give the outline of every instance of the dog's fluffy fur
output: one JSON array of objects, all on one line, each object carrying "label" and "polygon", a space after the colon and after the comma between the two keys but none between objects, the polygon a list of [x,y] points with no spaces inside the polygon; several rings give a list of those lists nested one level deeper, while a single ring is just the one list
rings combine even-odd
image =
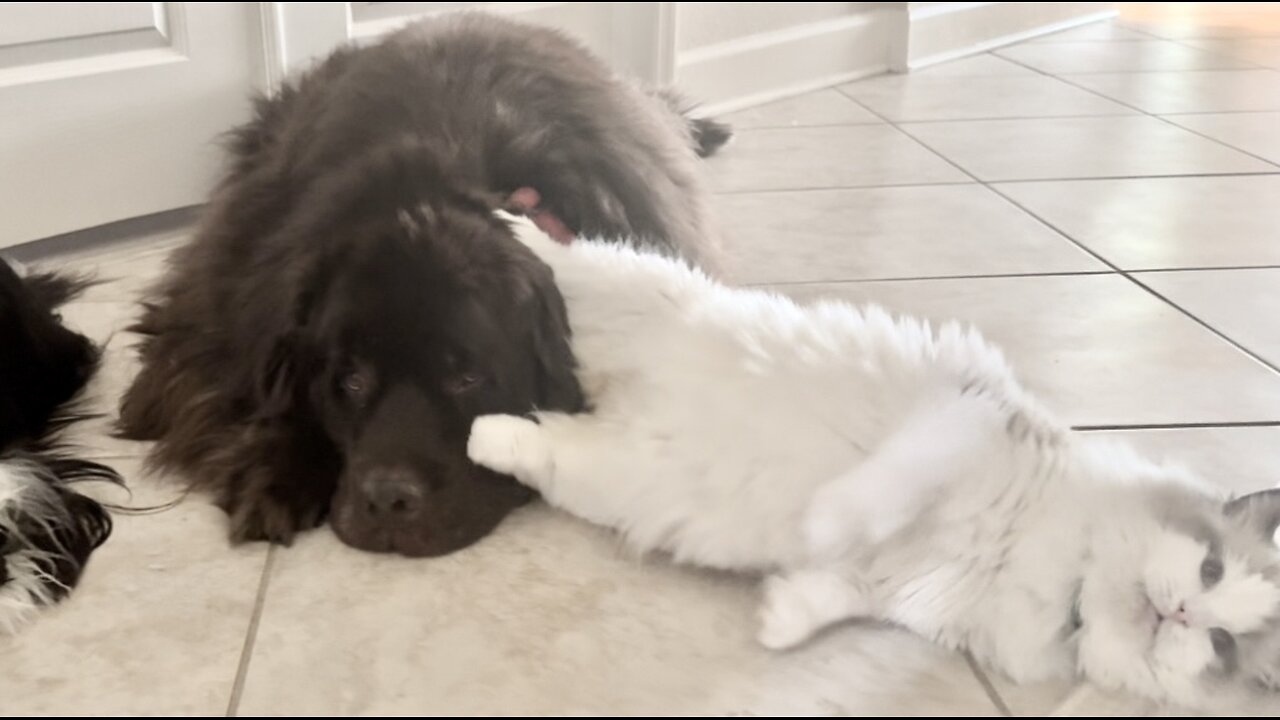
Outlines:
[{"label": "dog's fluffy fur", "polygon": [[98,353],[87,339],[63,326],[53,311],[83,289],[83,282],[51,274],[37,274],[22,278],[10,265],[0,260],[0,398],[0,633],[16,631],[42,607],[64,598],[75,587],[91,554],[111,533],[111,518],[99,503],[72,490],[73,483],[84,480],[121,481],[116,472],[102,465],[70,456],[56,440],[59,431],[77,418],[72,403],[97,367]]},{"label": "dog's fluffy fur", "polygon": [[471,418],[482,412],[577,408],[580,402],[561,304],[549,274],[490,214],[520,189],[534,188],[541,207],[571,231],[639,239],[645,247],[702,262],[712,253],[696,152],[712,152],[727,136],[717,123],[680,117],[681,101],[666,92],[657,97],[611,76],[583,47],[554,31],[484,15],[461,14],[409,27],[370,47],[343,49],[257,107],[257,117],[234,133],[230,174],[212,199],[194,243],[178,252],[140,322],[142,370],[121,403],[121,428],[128,438],[157,440],[152,460],[187,475],[230,514],[232,539],[284,542],[330,516],[341,539],[360,548],[416,555],[443,554],[476,541],[528,496],[523,487],[469,464],[463,450]]},{"label": "dog's fluffy fur", "polygon": [[1020,681],[1083,675],[1104,685],[1195,706],[1280,688],[1280,554],[1272,541],[1280,520],[1280,489],[1225,502],[1216,491],[1122,448],[1086,443],[1052,418],[1020,387],[1001,355],[976,333],[953,324],[934,331],[925,323],[834,302],[804,307],[765,292],[725,288],[681,263],[601,244],[556,245],[525,220],[514,220],[521,238],[552,268],[567,304],[589,412],[483,417],[475,421],[468,448],[473,460],[525,482],[558,507],[619,530],[638,548],[669,551],[678,561],[768,574],[760,640],[769,647],[789,647],[842,618],[869,617],[898,623],[952,648],[964,648]]}]

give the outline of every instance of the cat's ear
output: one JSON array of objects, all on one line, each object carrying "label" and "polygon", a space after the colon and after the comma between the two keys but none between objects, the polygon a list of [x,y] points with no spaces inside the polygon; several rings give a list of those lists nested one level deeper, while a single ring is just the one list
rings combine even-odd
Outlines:
[{"label": "cat's ear", "polygon": [[1224,512],[1228,517],[1259,534],[1269,542],[1273,542],[1277,528],[1280,524],[1280,488],[1254,492],[1234,499],[1224,505]]}]

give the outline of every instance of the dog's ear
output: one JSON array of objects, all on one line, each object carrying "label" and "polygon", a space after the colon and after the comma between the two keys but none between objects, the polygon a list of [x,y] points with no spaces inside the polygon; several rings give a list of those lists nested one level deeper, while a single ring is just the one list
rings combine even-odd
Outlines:
[{"label": "dog's ear", "polygon": [[255,343],[252,362],[247,365],[251,370],[252,396],[255,404],[254,415],[259,419],[275,418],[286,414],[293,406],[298,390],[298,340],[296,332],[287,332],[264,339],[261,344]]},{"label": "dog's ear", "polygon": [[555,283],[551,269],[538,259],[530,257],[526,259],[527,276],[530,280],[529,292],[523,300],[532,316],[530,325],[537,373],[537,391],[536,404],[539,409],[572,412],[582,411],[584,404],[583,394],[575,373],[577,362],[570,345],[571,331],[564,301]]},{"label": "dog's ear", "polygon": [[253,302],[238,326],[241,337],[245,338],[245,362],[236,364],[243,371],[238,383],[240,395],[252,403],[252,414],[258,419],[278,418],[295,409],[306,390],[309,368],[305,325],[316,297],[315,289],[322,280],[320,267],[295,267],[283,277],[273,278],[251,295]]}]

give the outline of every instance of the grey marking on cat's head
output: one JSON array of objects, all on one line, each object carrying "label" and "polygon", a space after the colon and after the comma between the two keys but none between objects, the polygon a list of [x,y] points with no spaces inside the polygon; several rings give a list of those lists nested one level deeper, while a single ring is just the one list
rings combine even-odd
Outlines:
[{"label": "grey marking on cat's head", "polygon": [[1224,513],[1236,522],[1258,533],[1264,540],[1274,543],[1274,537],[1277,529],[1280,525],[1280,488],[1256,492],[1233,499],[1224,506]]},{"label": "grey marking on cat's head", "polygon": [[[1248,555],[1249,568],[1273,584],[1280,585],[1280,547],[1276,545],[1275,534],[1280,525],[1280,488],[1251,493],[1231,500],[1222,507],[1223,515],[1244,535],[1225,539],[1210,551],[1201,567],[1201,579],[1207,590],[1222,580],[1221,562],[1224,543],[1232,553]],[[1241,675],[1256,689],[1270,694],[1280,692],[1280,613],[1276,613],[1266,624],[1254,631],[1232,635],[1221,629],[1211,630],[1211,640],[1218,659],[1214,670],[1223,677]],[[1249,548],[1249,535],[1254,541]]]}]

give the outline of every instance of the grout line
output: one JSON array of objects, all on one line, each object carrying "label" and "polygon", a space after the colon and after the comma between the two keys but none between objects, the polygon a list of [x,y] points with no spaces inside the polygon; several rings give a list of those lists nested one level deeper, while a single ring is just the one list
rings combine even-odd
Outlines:
[{"label": "grout line", "polygon": [[1125,108],[1126,112],[1121,112],[1065,114],[1006,116],[954,117],[946,118],[906,119],[890,121],[899,124],[905,124],[916,125],[971,122],[1014,121],[1043,120],[1078,119],[1128,117],[1133,117],[1134,113]]},{"label": "grout line", "polygon": [[[939,182],[913,182],[870,184],[858,184],[835,186],[796,187],[776,188],[755,188],[713,191],[713,196],[728,196],[765,193],[810,192],[829,190],[851,190],[906,187],[959,186],[973,186],[973,181],[941,181]],[[881,125],[869,126],[872,127],[881,127]]]},{"label": "grout line", "polygon": [[1118,16],[1110,21],[1115,27],[1144,35],[1147,39],[1162,40],[1167,39],[1152,32],[1146,29],[1127,24],[1123,19]]},{"label": "grout line", "polygon": [[[1261,161],[1270,166],[1280,168],[1280,165],[1266,158],[1178,124],[1161,115],[1150,112],[1145,109],[1128,102],[1109,96],[1071,80],[1069,75],[1098,74],[1103,73],[1078,73],[1056,74],[1041,70],[1011,58],[999,56],[1006,60],[1048,77],[1056,79],[1078,89],[1088,92],[1100,98],[1114,102],[1138,112],[1147,117],[1155,119],[1170,126],[1193,134],[1219,145]],[[1167,72],[1198,72],[1196,71],[1163,71]],[[1269,69],[1260,67],[1255,69]]]},{"label": "grout line", "polygon": [[1280,264],[1268,263],[1261,263],[1254,265],[1199,266],[1177,267],[1140,268],[1131,268],[1124,271],[1130,274],[1147,274],[1189,272],[1211,272],[1215,271],[1254,270],[1280,269]]},{"label": "grout line", "polygon": [[743,283],[742,287],[785,287],[819,285],[834,285],[874,283],[951,280],[1054,277],[1093,276],[1112,276],[1121,274],[1111,270],[1092,270],[1088,271],[1056,271],[1007,273],[936,275],[859,278],[802,280],[786,281],[763,281]]},{"label": "grout line", "polygon": [[[1102,255],[1013,198],[1002,192],[990,182],[981,179],[910,133],[898,123],[885,119],[890,125],[970,177],[976,182],[1002,197],[1064,238],[1127,280],[1206,329],[1232,347],[1274,372],[1280,374],[1280,368],[1225,334],[1181,305],[1172,301]],[[1149,117],[1153,117],[1174,127],[1182,127],[1134,107],[1134,109]],[[1008,58],[1004,58],[1047,76],[1056,77]],[[884,116],[859,102],[867,110],[880,117]],[[1106,97],[1087,88],[1081,88],[1101,97]],[[1245,153],[1274,166],[1270,161]],[[1236,149],[1219,141],[1213,140],[1226,147]],[[1251,175],[1254,173],[1238,173],[1242,175]],[[856,98],[849,96],[851,100],[858,102]]]},{"label": "grout line", "polygon": [[1132,274],[1124,273],[1125,277],[1136,285],[1172,307],[1178,310],[1191,319],[1260,364],[1276,373],[1280,373],[1280,367],[1230,337],[1189,310],[1143,282]]},{"label": "grout line", "polygon": [[1193,111],[1162,113],[1154,113],[1158,117],[1174,117],[1208,115],[1237,115],[1260,114],[1275,114],[1280,113],[1280,105],[1272,109],[1248,110],[1222,110],[1200,111]]},{"label": "grout line", "polygon": [[1252,157],[1274,167],[1280,168],[1280,163],[1275,162],[1265,157],[1228,143],[1220,139],[1211,136],[1192,128],[1181,125],[1165,116],[1148,113],[1149,116],[1176,128],[1193,134],[1205,139],[1209,140],[1222,146]]},{"label": "grout line", "polygon": [[1182,178],[1252,177],[1267,177],[1280,174],[1276,171],[1251,171],[1247,172],[1231,172],[1175,174],[1090,176],[1065,178],[1028,178],[998,179],[982,182],[993,185],[1053,182],[1065,182],[1111,180],[1177,179]]},{"label": "grout line", "polygon": [[[1058,74],[1048,71],[1041,71],[1051,77],[1075,76],[1110,75],[1128,75],[1213,73],[1275,71],[1275,68],[1256,64],[1251,66],[1212,68],[1145,69],[1130,69],[1118,70],[1114,69],[1102,70],[1072,70]],[[1232,57],[1228,59],[1247,64],[1253,61]],[[1001,59],[1013,60],[1001,54]]]},{"label": "grout line", "polygon": [[1280,373],[1280,368],[1225,334],[1182,306],[1155,290],[1135,276],[1139,271],[1129,271],[1120,267],[1086,245],[1068,234],[1014,199],[1000,192],[999,188],[984,184],[993,191],[1000,194],[1025,212],[1060,234],[1074,244],[1112,269],[1122,277],[1195,322],[1250,358],[1276,373]]},{"label": "grout line", "polygon": [[985,181],[948,159],[939,151],[933,148],[895,123],[896,128],[936,155],[942,157],[968,175],[981,185],[1005,200],[1060,236],[1115,272],[1122,273],[1122,269],[1101,255],[1077,240],[1064,231],[1000,191],[989,182]]},{"label": "grout line", "polygon": [[271,544],[268,548],[249,626],[247,630],[232,689],[226,712],[226,717],[236,717],[238,712],[264,606],[271,573],[276,555],[277,545]]},{"label": "grout line", "polygon": [[1136,424],[1114,424],[1080,425],[1072,426],[1071,430],[1081,432],[1108,431],[1170,430],[1175,429],[1250,428],[1255,427],[1280,427],[1280,420],[1274,421],[1239,421],[1205,422],[1165,423]]},{"label": "grout line", "polygon": [[1243,38],[1164,38],[1168,41],[1184,47],[1237,61],[1256,65],[1258,67],[1267,67],[1251,59],[1234,54],[1230,51],[1212,50],[1191,44],[1192,42],[1197,41],[1201,42],[1208,41],[1226,41],[1228,42]]},{"label": "grout line", "polygon": [[732,119],[726,116],[720,116],[716,118],[732,125],[735,134],[759,131],[794,130],[800,129],[823,128],[827,129],[834,128],[865,126],[880,126],[884,122],[878,119],[872,119],[860,121],[830,122],[801,123],[791,124],[774,124],[754,125],[747,127],[741,127],[733,123]]},{"label": "grout line", "polygon": [[900,122],[892,120],[886,116],[846,93],[847,97],[868,111],[887,122],[890,126],[925,150],[953,167],[975,182],[985,184],[980,178],[948,157],[928,145],[902,127]]},{"label": "grout line", "polygon": [[1053,223],[1044,218],[1014,198],[1002,192],[1000,188],[989,183],[983,183],[983,185],[1022,211],[1058,234],[1077,247],[1118,274],[1124,274],[1124,270],[1101,254],[1075,238]]},{"label": "grout line", "polygon": [[[943,280],[1020,278],[1038,277],[1111,276],[1232,271],[1271,270],[1280,269],[1280,264],[1260,264],[1256,265],[1202,266],[1090,270],[1007,272],[937,275],[828,278],[797,280],[764,280],[742,283],[742,287],[758,287],[795,286],[829,284],[846,284]],[[1052,231],[1061,234],[1056,228],[1049,226]],[[1034,220],[1041,221],[1036,216]]]},{"label": "grout line", "polygon": [[981,686],[984,692],[1000,714],[1005,717],[1013,717],[1013,714],[984,671],[973,658],[970,652],[964,650],[962,654],[973,675]]}]

